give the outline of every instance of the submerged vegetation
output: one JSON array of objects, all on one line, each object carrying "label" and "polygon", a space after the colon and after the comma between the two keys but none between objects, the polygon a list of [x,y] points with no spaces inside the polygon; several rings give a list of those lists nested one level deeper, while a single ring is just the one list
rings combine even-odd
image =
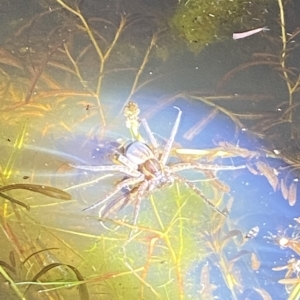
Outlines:
[{"label": "submerged vegetation", "polygon": [[[180,2],[170,22],[171,27],[178,31],[179,35],[186,41],[190,50],[197,53],[210,44],[214,42],[232,38],[232,33],[237,30],[245,30],[247,25],[250,29],[253,25],[259,27],[265,25],[265,21],[268,13],[268,9],[273,2],[269,0],[257,1],[246,1],[242,0],[224,1],[198,0],[185,0]],[[260,23],[256,23],[258,19]]]},{"label": "submerged vegetation", "polygon": [[[297,56],[300,29],[294,28],[288,32],[286,21],[286,4],[278,0],[279,26],[263,38],[263,48],[237,66],[219,75],[216,90],[209,94],[200,90],[178,90],[176,84],[171,85],[172,93],[155,100],[150,99],[149,90],[163,86],[173,73],[163,69],[173,60],[179,65],[171,37],[175,32],[188,42],[188,49],[198,53],[204,46],[231,36],[233,31],[266,25],[269,5],[275,5],[275,1],[218,1],[194,0],[180,1],[170,9],[170,1],[160,1],[159,8],[148,7],[147,12],[135,10],[140,6],[124,1],[76,1],[56,0],[40,1],[30,0],[33,10],[26,10],[28,15],[8,23],[10,32],[0,45],[0,109],[1,117],[0,200],[2,204],[0,211],[0,288],[2,297],[12,299],[57,299],[207,299],[220,298],[235,299],[259,297],[270,300],[273,291],[258,279],[261,264],[265,263],[257,242],[263,229],[264,224],[241,225],[238,220],[248,213],[249,199],[242,199],[231,185],[234,179],[219,172],[224,164],[242,165],[246,170],[233,169],[227,172],[237,179],[245,170],[268,183],[270,195],[280,194],[292,206],[297,206],[299,155],[299,66],[293,61]],[[175,163],[216,165],[216,169],[198,169],[182,174],[192,183],[187,187],[181,179],[166,187],[147,190],[141,202],[136,201],[141,183],[125,185],[100,214],[93,210],[86,212],[81,210],[102,199],[129,176],[121,172],[123,167],[115,154],[124,153],[128,142],[135,139],[152,146],[138,116],[139,112],[149,123],[154,136],[162,149],[173,126],[173,117],[151,119],[172,104],[178,106],[183,100],[187,107],[181,107],[185,119],[174,142],[168,163],[163,163],[166,170]],[[285,271],[278,278],[279,286],[284,285],[290,300],[299,298],[299,260],[291,255],[281,266],[265,266],[271,272]],[[248,71],[258,65],[283,87],[279,99],[269,89],[248,93],[233,86],[240,86],[239,77],[251,81],[254,76]],[[213,147],[201,149],[198,145],[198,137],[219,115],[225,118],[234,126],[231,140],[216,139]],[[294,224],[292,234],[272,232],[268,238],[275,248],[289,249],[299,255],[299,226]],[[100,174],[72,169],[72,165],[110,165],[118,166],[118,172],[109,171]],[[242,131],[257,139],[268,137],[268,146],[248,148],[238,140]],[[195,104],[209,112],[194,124],[185,123]],[[291,145],[284,148],[278,143],[282,134]],[[234,215],[235,205],[241,206],[238,217]],[[174,12],[168,21],[162,19],[170,11]],[[137,221],[133,218],[135,210],[139,210]],[[184,145],[196,141],[197,147]],[[126,108],[133,104],[134,113]],[[263,111],[265,101],[271,104]],[[214,206],[207,205],[206,197]],[[202,192],[197,194],[194,185]]]}]

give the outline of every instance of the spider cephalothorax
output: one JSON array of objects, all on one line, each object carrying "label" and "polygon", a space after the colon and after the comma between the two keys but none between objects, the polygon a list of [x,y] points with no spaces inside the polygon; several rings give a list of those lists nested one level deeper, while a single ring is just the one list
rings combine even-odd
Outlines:
[{"label": "spider cephalothorax", "polygon": [[[104,217],[113,209],[119,209],[130,203],[135,202],[134,219],[134,224],[136,224],[141,201],[144,197],[148,197],[151,192],[162,187],[170,185],[175,181],[186,185],[197,194],[211,207],[219,213],[225,215],[209,201],[202,191],[191,182],[178,174],[179,171],[191,169],[199,171],[204,170],[232,170],[245,167],[224,166],[212,165],[195,162],[188,163],[182,162],[171,164],[167,164],[176,133],[180,123],[182,112],[178,107],[178,114],[172,129],[171,134],[162,151],[159,151],[157,143],[145,120],[142,120],[151,142],[151,147],[145,143],[139,141],[135,141],[131,143],[125,148],[123,153],[117,153],[117,159],[121,164],[94,166],[82,166],[72,165],[73,167],[86,170],[97,171],[113,171],[120,172],[127,175],[122,181],[115,185],[112,189],[106,196],[84,210],[91,209],[103,204],[103,207],[100,211],[100,217]],[[105,203],[118,193],[122,194],[104,206]],[[126,193],[122,192],[125,188]]]}]

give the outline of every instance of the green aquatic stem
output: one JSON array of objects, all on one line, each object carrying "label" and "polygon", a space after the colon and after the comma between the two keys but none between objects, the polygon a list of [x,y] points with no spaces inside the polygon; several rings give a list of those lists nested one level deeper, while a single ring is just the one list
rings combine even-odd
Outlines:
[{"label": "green aquatic stem", "polygon": [[[100,67],[99,74],[102,74],[104,70],[104,55],[97,42],[95,38],[94,34],[85,18],[84,17],[81,13],[78,7],[77,11],[69,6],[64,1],[60,0],[56,0],[59,4],[72,13],[78,17],[81,21],[83,25],[86,30],[89,37],[99,57],[100,61]],[[100,97],[99,93],[95,93],[99,96],[97,97],[96,98],[97,104],[99,108],[99,111],[102,122],[104,126],[106,125],[106,121],[103,110],[101,100],[100,102]],[[97,90],[98,91],[100,90],[101,82],[100,80],[101,76],[100,76],[98,85]]]},{"label": "green aquatic stem", "polygon": [[[209,97],[201,96],[196,96],[183,93],[181,93],[177,96],[181,97],[180,96],[191,99],[199,101],[206,104],[207,105],[214,108],[228,116],[237,126],[240,129],[244,127],[243,125],[237,117],[229,110],[219,105],[218,105],[211,101]],[[237,128],[236,130],[236,135],[237,133]]]},{"label": "green aquatic stem", "polygon": [[[281,59],[280,64],[281,62],[282,72],[288,89],[289,95],[289,106],[293,106],[293,96],[294,90],[292,86],[291,81],[289,77],[288,72],[286,71],[287,45],[286,31],[285,14],[283,5],[282,0],[278,0],[278,4],[280,13],[280,18],[281,36],[282,44]],[[292,111],[290,111],[288,118],[289,121],[292,121],[293,117],[292,116]]]},{"label": "green aquatic stem", "polygon": [[182,265],[183,247],[184,243],[183,238],[183,223],[182,216],[181,211],[182,213],[182,207],[180,203],[181,196],[179,186],[180,185],[176,184],[176,192],[177,196],[176,199],[177,209],[179,221],[179,228],[178,226],[179,232],[179,247],[177,255],[176,267],[178,282],[179,283],[180,297],[182,299],[184,299],[183,279],[182,274]]},{"label": "green aquatic stem", "polygon": [[23,124],[20,132],[19,133],[13,146],[13,149],[10,155],[5,167],[3,171],[3,175],[5,179],[9,179],[11,176],[13,172],[13,168],[16,158],[16,157],[19,153],[19,152],[23,147],[26,134],[27,125],[28,119],[26,119]]},{"label": "green aquatic stem", "polygon": [[238,298],[236,294],[235,287],[237,284],[234,277],[233,276],[228,263],[227,259],[224,258],[224,252],[223,255],[219,255],[219,264],[221,273],[223,278],[226,283],[227,286],[231,292],[234,300],[237,300]]},{"label": "green aquatic stem", "polygon": [[158,37],[156,32],[155,34],[153,34],[150,44],[145,54],[142,62],[140,68],[139,68],[134,81],[130,92],[125,103],[126,103],[131,100],[131,98],[136,91],[139,80],[140,77],[143,72],[145,67],[149,60],[149,57],[153,47],[154,46],[156,45],[157,39]]},{"label": "green aquatic stem", "polygon": [[30,210],[30,206],[29,206],[26,204],[18,200],[11,197],[0,192],[0,198],[3,198],[11,202],[21,206],[25,208],[25,209],[29,211]]},{"label": "green aquatic stem", "polygon": [[121,16],[121,20],[119,26],[119,27],[116,32],[113,40],[106,52],[101,60],[100,68],[99,73],[100,75],[97,87],[97,89],[96,93],[99,95],[101,89],[102,83],[102,81],[104,77],[104,69],[106,60],[108,59],[110,55],[112,50],[116,44],[122,32],[125,27],[126,23],[126,21],[125,17]]},{"label": "green aquatic stem", "polygon": [[71,200],[71,195],[64,191],[54,187],[50,186],[33,184],[24,184],[20,183],[22,184],[13,184],[2,186],[0,186],[0,192],[5,192],[13,190],[21,189],[22,190],[26,190],[37,193],[41,194],[54,198],[64,200]]},{"label": "green aquatic stem", "polygon": [[[182,274],[182,259],[184,242],[183,239],[183,218],[181,212],[182,209],[188,200],[188,198],[183,204],[179,203],[182,198],[180,192],[179,186],[180,185],[176,184],[176,202],[177,208],[176,213],[171,220],[168,226],[169,227],[165,227],[161,218],[154,199],[153,195],[151,195],[150,200],[151,204],[160,227],[161,227],[162,231],[161,237],[165,242],[170,253],[173,262],[176,275],[178,289],[178,293],[179,299],[185,299],[184,284],[184,280]],[[170,232],[173,226],[178,219],[180,224],[178,224],[179,230],[178,234],[179,240],[179,247],[175,249],[175,244],[174,246],[171,240]]]},{"label": "green aquatic stem", "polygon": [[[31,282],[35,282],[38,281],[40,277],[55,268],[63,266],[68,267],[76,276],[78,280],[77,285],[78,283],[78,287],[79,299],[85,300],[89,300],[89,295],[87,287],[84,281],[85,281],[84,278],[80,272],[77,268],[71,265],[62,263],[52,263],[48,265],[47,265],[40,270],[34,277]],[[29,289],[31,285],[31,284],[29,284],[26,289],[25,294]]]},{"label": "green aquatic stem", "polygon": [[[88,87],[83,77],[82,76],[79,68],[78,65],[72,56],[68,48],[66,43],[64,43],[64,49],[68,58],[71,62],[75,70],[75,72],[80,81],[83,85],[85,89],[88,89]],[[92,94],[94,94],[93,91]],[[95,94],[94,96],[96,96]]]},{"label": "green aquatic stem", "polygon": [[156,297],[160,298],[159,294],[157,293],[155,289],[142,278],[130,265],[128,262],[126,262],[124,263],[127,268],[133,273],[131,274],[134,274],[142,284],[142,286],[145,286],[150,289],[153,293],[154,295],[155,293]]},{"label": "green aquatic stem", "polygon": [[7,273],[3,268],[0,264],[0,273],[9,283],[12,289],[17,295],[19,299],[26,300],[26,298],[20,290],[17,285],[18,284],[14,282],[14,281]]}]

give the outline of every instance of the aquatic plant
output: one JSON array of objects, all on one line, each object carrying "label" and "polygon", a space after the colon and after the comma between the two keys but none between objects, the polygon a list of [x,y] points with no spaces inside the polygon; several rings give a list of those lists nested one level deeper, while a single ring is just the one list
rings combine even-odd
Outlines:
[{"label": "aquatic plant", "polygon": [[[124,92],[124,103],[128,102],[137,91],[155,78],[143,74],[158,39],[159,35],[154,26],[150,35],[142,44],[135,47],[128,40],[128,28],[145,20],[137,15],[129,15],[112,13],[108,15],[104,13],[96,17],[90,11],[86,17],[82,11],[82,3],[75,3],[71,4],[63,0],[53,1],[48,6],[41,3],[37,10],[36,15],[32,15],[30,19],[25,19],[15,28],[11,39],[1,46],[0,50],[1,54],[1,109],[5,121],[18,120],[28,117],[32,127],[40,123],[41,119],[49,121],[42,131],[44,135],[48,132],[66,131],[70,133],[76,124],[85,122],[89,123],[91,119],[97,118],[101,125],[108,126],[104,111],[114,104],[106,97],[107,90],[113,80],[122,75],[131,87]],[[70,111],[74,106],[83,108],[76,121],[56,117]],[[125,31],[127,39],[121,38]],[[49,30],[50,23],[53,28]]]},{"label": "aquatic plant", "polygon": [[[285,288],[289,296],[288,297],[289,300],[295,300],[299,298],[300,278],[299,280],[300,264],[300,260],[295,257],[288,258],[287,265],[273,267],[272,270],[275,271],[281,271],[286,270],[286,274],[285,274],[284,278],[278,280],[279,283],[285,285]],[[294,218],[296,225],[292,224],[283,232],[279,231],[275,234],[269,233],[269,236],[265,236],[265,238],[272,241],[275,245],[279,246],[283,250],[287,248],[291,249],[293,251],[298,255],[300,254],[300,237],[299,218]],[[286,232],[289,231],[292,230],[291,235]]]},{"label": "aquatic plant", "polygon": [[264,24],[265,17],[268,6],[273,2],[268,0],[248,2],[243,0],[225,1],[193,0],[180,1],[180,3],[170,21],[170,24],[187,43],[190,50],[196,53],[200,51],[206,46],[214,42],[226,39],[232,37],[232,33],[236,30],[242,30],[246,26],[252,27],[253,21],[250,17],[254,15],[260,21],[260,25]]},{"label": "aquatic plant", "polygon": [[[72,1],[56,0],[36,3],[38,9],[28,18],[14,24],[12,38],[5,41],[0,47],[1,138],[1,175],[0,200],[4,203],[0,210],[0,238],[5,246],[0,248],[0,288],[9,298],[32,299],[39,293],[46,299],[90,298],[111,299],[192,299],[213,297],[219,294],[218,288],[224,287],[232,297],[239,297],[247,288],[267,299],[268,293],[260,284],[250,287],[243,280],[259,269],[259,256],[246,242],[244,231],[206,205],[200,197],[180,183],[154,192],[142,199],[138,223],[131,222],[136,202],[125,203],[124,207],[115,207],[100,221],[95,210],[84,214],[81,209],[97,201],[124,178],[122,173],[113,178],[110,174],[73,173],[69,164],[71,159],[86,163],[94,153],[85,150],[90,140],[94,141],[98,152],[110,161],[127,140],[148,141],[139,128],[140,120],[133,114],[125,117],[116,116],[138,91],[142,91],[153,78],[147,67],[160,47],[161,33],[151,28],[138,44],[134,43],[126,29],[143,21],[138,15],[120,14],[106,10],[97,10],[97,18],[92,9],[84,6],[88,1]],[[257,160],[262,152],[248,149],[226,142],[221,142],[212,149],[182,149],[177,141],[170,155],[172,160],[188,162],[212,162],[228,159],[242,158],[250,171],[264,176],[274,190],[280,189],[291,203],[297,197],[289,181],[275,176],[272,167]],[[142,113],[148,120],[165,106],[184,98],[186,103],[201,102],[212,109],[205,118],[199,120],[182,134],[185,140],[192,141],[219,113],[226,114],[236,125],[236,132],[245,126],[243,120],[250,114],[232,111],[224,105],[225,100],[234,102],[246,99],[265,99],[263,94],[243,95],[204,95],[199,91],[165,95]],[[217,207],[230,209],[230,184],[221,180],[213,170],[204,170],[195,174],[185,173]],[[120,101],[106,95],[117,85],[127,85]],[[160,131],[154,132],[163,144],[168,134]],[[158,55],[164,60],[168,59],[168,51],[164,47]],[[161,127],[169,125],[169,120],[162,118]],[[288,270],[295,268],[294,262],[288,262]],[[189,3],[196,5],[196,0],[184,3],[190,9]],[[216,283],[214,271],[221,280]],[[272,152],[263,152],[276,159]],[[83,132],[84,140],[77,138]],[[71,193],[73,200],[63,201],[69,199]]]},{"label": "aquatic plant", "polygon": [[[214,213],[205,229],[199,229],[200,237],[206,248],[207,256],[204,264],[201,270],[201,287],[200,294],[204,299],[208,299],[214,296],[218,295],[218,289],[223,291],[221,297],[229,297],[232,299],[240,299],[241,295],[245,295],[246,291],[255,294],[264,295],[270,297],[267,291],[253,281],[248,282],[242,275],[245,269],[245,265],[250,265],[249,270],[246,266],[248,278],[254,275],[252,273],[260,268],[260,261],[255,252],[247,249],[247,243],[251,238],[255,238],[259,231],[258,227],[245,234],[239,229],[230,229],[231,226],[230,221],[223,219]],[[228,202],[228,209],[230,209],[233,199]],[[213,285],[207,278],[214,278]],[[222,280],[215,279],[222,275]],[[228,289],[228,293],[225,293],[226,289]]]},{"label": "aquatic plant", "polygon": [[291,33],[287,33],[286,14],[283,0],[278,0],[279,20],[280,25],[279,29],[281,33],[280,37],[274,36],[268,38],[269,41],[267,47],[269,49],[258,53],[253,53],[252,60],[241,64],[224,75],[222,79],[220,80],[217,88],[220,90],[231,80],[239,73],[256,66],[264,66],[269,67],[273,72],[271,73],[280,77],[286,86],[287,92],[287,101],[276,103],[277,111],[267,114],[262,113],[236,114],[240,120],[245,119],[258,119],[259,121],[250,129],[255,133],[265,136],[266,132],[270,137],[270,132],[276,127],[281,127],[290,124],[289,133],[293,143],[292,147],[297,145],[295,145],[297,137],[297,129],[292,125],[297,116],[293,112],[297,110],[298,104],[294,102],[299,90],[300,81],[298,68],[293,65],[293,55],[296,48],[297,39],[299,34],[299,29],[297,28],[293,29]]}]

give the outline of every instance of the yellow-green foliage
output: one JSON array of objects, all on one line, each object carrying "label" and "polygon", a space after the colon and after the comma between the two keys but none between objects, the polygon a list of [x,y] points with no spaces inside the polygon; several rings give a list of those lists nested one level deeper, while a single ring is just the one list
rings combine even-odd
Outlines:
[{"label": "yellow-green foliage", "polygon": [[207,45],[213,42],[227,37],[231,37],[233,31],[239,29],[255,26],[264,26],[264,15],[268,13],[267,7],[269,6],[272,1],[268,0],[254,1],[235,0],[231,1],[224,1],[220,0],[216,1],[208,0],[186,0],[179,5],[170,21],[171,27],[177,31],[188,43],[191,50],[195,52],[199,52]]}]

